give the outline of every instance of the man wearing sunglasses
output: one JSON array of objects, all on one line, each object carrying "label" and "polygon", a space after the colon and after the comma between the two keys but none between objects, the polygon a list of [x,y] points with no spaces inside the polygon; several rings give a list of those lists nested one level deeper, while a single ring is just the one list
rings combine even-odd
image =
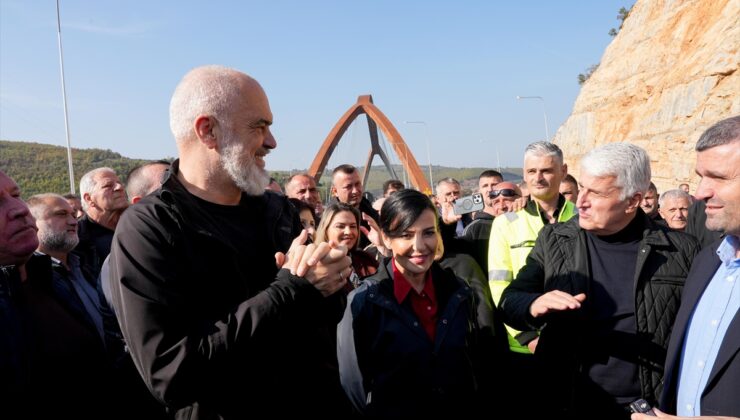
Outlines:
[{"label": "man wearing sunglasses", "polygon": [[491,225],[495,216],[502,213],[494,210],[491,194],[496,190],[503,180],[501,173],[494,170],[486,170],[479,175],[478,186],[478,191],[483,197],[485,208],[481,211],[476,212],[473,219],[465,228],[462,234],[462,238],[470,244],[467,252],[474,257],[485,273],[487,270],[488,238],[490,234]]},{"label": "man wearing sunglasses", "polygon": [[503,182],[498,184],[494,190],[489,193],[489,198],[491,202],[491,208],[494,217],[498,216],[513,210],[515,202],[522,196],[519,188],[516,184],[509,182]]}]

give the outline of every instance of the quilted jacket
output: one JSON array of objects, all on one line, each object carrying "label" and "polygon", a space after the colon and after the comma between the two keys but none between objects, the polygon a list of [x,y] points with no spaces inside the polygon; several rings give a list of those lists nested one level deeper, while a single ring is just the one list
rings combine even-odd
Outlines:
[{"label": "quilted jacket", "polygon": [[[518,329],[541,328],[541,337],[535,355],[543,364],[547,377],[555,381],[549,389],[558,409],[571,413],[579,404],[582,382],[578,374],[591,345],[588,341],[591,308],[588,298],[592,284],[586,232],[579,227],[578,217],[565,223],[546,226],[540,234],[526,264],[503,294],[500,306],[505,322]],[[693,259],[699,250],[699,243],[689,235],[658,226],[639,209],[637,217],[644,217],[644,228],[633,280],[636,327],[635,340],[639,348],[638,372],[643,398],[654,404],[660,395],[667,347],[673,323],[680,303],[682,289]],[[551,290],[559,290],[574,295],[585,292],[587,298],[579,310],[557,312],[535,319],[529,313],[529,307],[537,297]]]}]

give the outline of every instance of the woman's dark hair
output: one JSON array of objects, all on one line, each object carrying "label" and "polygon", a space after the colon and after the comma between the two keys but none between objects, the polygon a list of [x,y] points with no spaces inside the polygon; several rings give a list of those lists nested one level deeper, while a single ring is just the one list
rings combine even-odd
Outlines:
[{"label": "woman's dark hair", "polygon": [[309,210],[313,215],[314,213],[314,208],[309,204],[301,200],[294,198],[288,198],[288,200],[294,207],[297,211],[299,213],[304,210]]},{"label": "woman's dark hair", "polygon": [[380,229],[388,236],[392,238],[401,236],[419,217],[426,210],[431,210],[436,214],[436,208],[429,198],[421,192],[410,189],[406,189],[397,192],[387,197],[381,209],[379,224]]}]

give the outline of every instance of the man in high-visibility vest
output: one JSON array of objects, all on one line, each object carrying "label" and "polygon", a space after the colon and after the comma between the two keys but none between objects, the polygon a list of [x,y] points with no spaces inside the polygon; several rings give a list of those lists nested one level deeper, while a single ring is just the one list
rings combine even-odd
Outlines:
[{"label": "man in high-visibility vest", "polygon": [[[574,205],[559,193],[560,183],[567,174],[567,166],[563,161],[563,154],[558,146],[549,142],[537,142],[529,145],[525,150],[524,163],[524,178],[529,189],[531,198],[528,204],[518,212],[506,213],[494,220],[489,238],[488,271],[489,282],[494,302],[498,305],[502,292],[525,264],[526,258],[533,246],[539,232],[546,224],[566,221],[576,214]],[[536,332],[521,332],[508,328],[509,332],[510,349],[514,352],[530,354],[538,342]]]},{"label": "man in high-visibility vest", "polygon": [[[506,213],[494,219],[489,240],[488,255],[488,277],[493,299],[497,306],[504,290],[524,265],[540,230],[546,225],[566,221],[576,214],[575,205],[559,193],[560,183],[567,174],[567,166],[563,160],[563,153],[557,145],[545,141],[528,144],[524,156],[524,177],[530,193],[530,201],[519,211]],[[507,326],[510,351],[510,372],[506,380],[513,387],[512,398],[532,396],[531,391],[536,392],[537,377],[539,373],[532,356],[539,338],[536,331],[519,331]],[[521,388],[526,388],[528,392],[517,392]]]}]

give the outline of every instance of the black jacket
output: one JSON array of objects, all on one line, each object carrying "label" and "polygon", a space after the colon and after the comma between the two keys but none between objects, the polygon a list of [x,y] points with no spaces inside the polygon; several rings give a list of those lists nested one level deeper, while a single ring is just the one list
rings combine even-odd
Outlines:
[{"label": "black jacket", "polygon": [[[590,402],[583,401],[585,389],[593,389],[593,385],[586,384],[578,373],[582,369],[584,360],[589,356],[590,307],[591,272],[586,232],[580,228],[578,218],[574,218],[564,223],[546,226],[540,233],[526,264],[503,294],[500,307],[506,323],[517,329],[543,328],[535,356],[542,361],[547,377],[554,381],[551,385],[553,409],[578,414],[578,408]],[[639,243],[639,251],[633,285],[637,337],[631,337],[639,348],[638,372],[643,397],[654,405],[661,393],[663,368],[671,328],[677,312],[683,286],[693,258],[700,250],[697,241],[689,235],[658,226],[639,209],[637,217],[644,217],[643,239]],[[585,292],[587,298],[580,310],[556,312],[535,320],[529,313],[530,306],[536,298],[551,290],[559,290],[574,295]]]},{"label": "black jacket", "polygon": [[[160,189],[126,211],[119,222],[113,242],[110,263],[111,291],[122,329],[135,363],[152,393],[180,418],[202,419],[246,418],[256,413],[286,414],[304,410],[300,403],[293,405],[294,395],[303,395],[314,390],[306,389],[302,366],[311,362],[303,359],[300,343],[289,345],[294,337],[296,320],[303,318],[311,320],[316,307],[324,302],[320,293],[305,279],[293,276],[286,270],[280,270],[275,278],[258,278],[251,272],[245,272],[238,253],[220,234],[220,221],[204,210],[177,179],[178,165],[176,161]],[[267,191],[261,198],[265,210],[254,223],[271,234],[265,243],[254,244],[270,253],[286,251],[301,226],[287,199]]]},{"label": "black jacket", "polygon": [[22,410],[30,418],[51,418],[59,416],[87,419],[104,417],[114,419],[122,418],[115,410],[107,411],[124,397],[111,392],[112,384],[107,356],[102,338],[66,275],[66,269],[52,261],[48,255],[36,254],[25,264],[27,278],[22,284],[28,317],[30,345],[30,395],[32,400],[44,402],[30,405]]},{"label": "black jacket", "polygon": [[19,398],[25,395],[30,381],[29,366],[28,308],[22,292],[20,275],[17,266],[0,266],[0,394],[7,398],[6,403],[12,405],[4,407],[10,410],[5,413],[13,413],[15,408],[22,410],[23,403],[19,403]]},{"label": "black jacket", "polygon": [[378,273],[366,279],[360,287],[351,293],[344,317],[338,328],[338,358],[343,387],[357,408],[365,415],[383,418],[442,418],[447,416],[477,413],[489,408],[490,398],[502,398],[494,385],[502,379],[496,376],[506,365],[507,342],[503,324],[494,315],[494,308],[484,276],[471,257],[460,255],[432,265],[431,269],[438,305],[438,324],[434,343],[430,340],[408,303],[401,305],[396,300],[390,259],[380,267]]},{"label": "black jacket", "polygon": [[110,252],[111,244],[114,232],[92,220],[86,213],[78,220],[78,231],[79,243],[72,252],[79,257],[82,270],[85,277],[92,279],[97,279],[104,261]]},{"label": "black jacket", "polygon": [[484,211],[480,211],[476,213],[475,217],[465,228],[463,235],[466,241],[470,242],[472,246],[471,252],[475,252],[472,255],[483,270],[484,274],[488,275],[488,248],[492,223],[495,217]]},{"label": "black jacket", "polygon": [[[670,413],[676,413],[676,396],[685,336],[694,310],[707,286],[712,279],[720,264],[716,251],[721,241],[717,241],[711,246],[704,248],[694,261],[685,286],[680,308],[677,315],[668,349],[666,362],[665,387],[661,400],[661,408]],[[740,417],[740,399],[738,395],[740,388],[740,312],[736,312],[722,342],[706,386],[701,395],[701,416],[729,416]]]}]

